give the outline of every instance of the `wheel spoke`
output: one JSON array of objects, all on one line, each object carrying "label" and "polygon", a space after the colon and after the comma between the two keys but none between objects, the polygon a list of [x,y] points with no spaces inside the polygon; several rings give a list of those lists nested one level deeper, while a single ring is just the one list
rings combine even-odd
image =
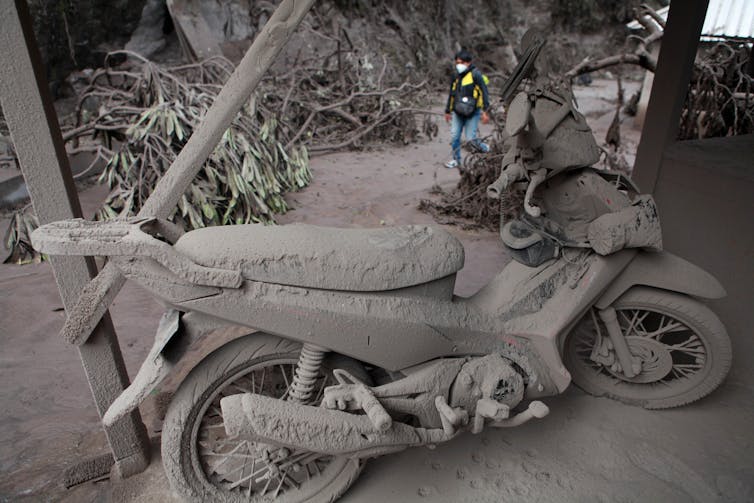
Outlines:
[{"label": "wheel spoke", "polygon": [[290,387],[290,384],[287,375],[283,366],[282,365],[278,365],[281,370],[281,372],[285,381],[286,387]]},{"label": "wheel spoke", "polygon": [[[219,474],[220,473],[216,470],[222,466],[226,463],[231,459],[229,456],[225,456],[225,459],[221,460],[220,462],[216,464],[212,467],[213,473],[215,473]],[[241,442],[228,453],[229,454],[233,454],[244,445],[245,442]]]},{"label": "wheel spoke", "polygon": [[230,386],[232,386],[242,393],[253,393],[250,390],[235,383],[234,383]]},{"label": "wheel spoke", "polygon": [[700,370],[703,368],[703,364],[675,364],[674,367],[676,368],[683,369],[696,370]]},{"label": "wheel spoke", "polygon": [[316,471],[316,475],[319,475],[321,472],[319,467],[317,463],[317,459],[316,459],[311,463],[308,465],[314,467],[315,471]]},{"label": "wheel spoke", "polygon": [[703,343],[696,335],[693,335],[681,343],[670,345],[666,345],[668,351],[688,355],[695,358],[706,357],[707,353]]},{"label": "wheel spoke", "polygon": [[252,469],[251,473],[247,476],[241,478],[230,486],[230,489],[232,489],[239,486],[243,483],[252,479],[256,476],[266,471],[270,472],[269,471],[269,467],[270,466],[266,465],[261,468],[255,471]]},{"label": "wheel spoke", "polygon": [[297,456],[299,457],[292,456],[285,462],[280,465],[280,469],[285,469],[291,466],[296,463],[308,464],[313,460],[323,456],[318,453],[313,453],[308,451],[304,451]]},{"label": "wheel spoke", "polygon": [[699,339],[695,337],[691,337],[686,340],[680,343],[672,345],[665,345],[669,348],[678,350],[687,349],[696,349],[704,346]]},{"label": "wheel spoke", "polygon": [[624,333],[627,334],[633,329],[634,324],[635,324],[639,314],[638,310],[633,310],[633,316],[629,321],[628,313],[622,310],[617,311],[617,313],[624,321],[628,323],[627,327],[625,328]]},{"label": "wheel spoke", "polygon": [[288,398],[292,382],[293,382],[293,375],[294,371],[292,368],[291,375],[292,373],[291,380],[289,381],[286,373],[284,368],[280,365],[281,372],[283,376],[286,385],[286,389],[282,396],[280,398],[281,400],[285,400]]},{"label": "wheel spoke", "polygon": [[675,326],[666,327],[664,334],[670,333],[673,333],[682,332],[690,330],[688,327],[683,324],[679,322],[674,325]]},{"label": "wheel spoke", "polygon": [[267,482],[263,488],[260,494],[262,495],[266,495],[267,493],[268,488],[272,481],[272,477],[268,477]]},{"label": "wheel spoke", "polygon": [[[262,457],[259,444],[237,438],[230,438],[226,436],[220,403],[222,397],[238,393],[258,393],[280,399],[289,395],[296,363],[272,363],[248,370],[245,374],[237,375],[218,387],[212,398],[208,399],[206,409],[200,419],[194,447],[206,479],[224,493],[245,496],[252,502],[265,497],[274,499],[289,490],[299,488],[317,475],[321,475],[324,468],[335,458],[317,453],[300,450],[294,451],[284,457]],[[315,404],[320,401],[328,382],[329,376],[320,374],[316,385],[317,393]]]},{"label": "wheel spoke", "polygon": [[672,370],[672,374],[679,378],[688,378],[691,373],[683,369],[674,366]]},{"label": "wheel spoke", "polygon": [[286,479],[287,475],[287,471],[288,470],[284,471],[280,477],[280,480],[273,494],[273,498],[277,497]]},{"label": "wheel spoke", "polygon": [[[247,498],[250,499],[251,499],[252,491],[252,484],[250,484],[248,485],[247,494]],[[252,461],[252,465],[250,471],[253,473],[256,465],[256,459],[255,457]]]},{"label": "wheel spoke", "polygon": [[652,313],[651,311],[645,311],[637,320],[633,328],[635,333],[640,336],[644,336],[648,331],[644,324],[647,319]]},{"label": "wheel spoke", "polygon": [[658,339],[662,336],[669,333],[678,332],[682,332],[689,329],[686,326],[679,322],[674,322],[676,323],[671,323],[665,326],[661,325],[657,330],[643,334],[643,336],[651,338]]},{"label": "wheel spoke", "polygon": [[295,489],[299,489],[301,485],[292,477],[287,475],[285,479],[286,486],[287,485]]},{"label": "wheel spoke", "polygon": [[[632,331],[636,330],[636,328],[641,327],[646,333],[646,329],[642,326],[644,321],[650,313],[649,311],[645,311],[641,317],[639,318],[641,310],[634,310],[634,315],[628,327],[624,331],[624,336],[628,336],[632,334]],[[618,312],[623,313],[623,310]],[[642,333],[638,335],[643,335]]]},{"label": "wheel spoke", "polygon": [[[241,473],[241,479],[244,479],[244,472],[248,463],[248,457],[244,459],[244,463],[239,467],[233,469],[223,474],[224,478],[227,479],[232,475],[240,471]],[[241,484],[240,483],[236,483],[229,488],[233,489]]]},{"label": "wheel spoke", "polygon": [[679,353],[690,355],[695,357],[706,356],[706,352],[704,348],[678,348],[670,347],[668,351]]},{"label": "wheel spoke", "polygon": [[596,314],[596,309],[593,307],[590,311],[591,316],[593,325],[595,329],[597,338],[596,339],[596,340],[600,340],[602,339],[602,335],[599,322],[598,321]]}]

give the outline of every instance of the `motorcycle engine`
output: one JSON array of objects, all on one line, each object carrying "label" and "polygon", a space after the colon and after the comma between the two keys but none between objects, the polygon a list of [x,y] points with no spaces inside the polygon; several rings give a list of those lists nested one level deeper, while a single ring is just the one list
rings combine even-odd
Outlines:
[{"label": "motorcycle engine", "polygon": [[456,378],[451,388],[449,404],[454,407],[462,407],[471,415],[475,414],[477,402],[481,399],[491,399],[512,409],[523,399],[525,388],[524,377],[512,366],[508,360],[497,354],[493,354],[482,357],[473,358],[463,365]]}]

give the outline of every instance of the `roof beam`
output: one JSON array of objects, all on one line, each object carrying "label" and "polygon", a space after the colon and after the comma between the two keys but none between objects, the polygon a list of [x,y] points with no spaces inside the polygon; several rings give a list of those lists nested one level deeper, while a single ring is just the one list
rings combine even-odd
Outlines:
[{"label": "roof beam", "polygon": [[649,193],[654,192],[665,149],[677,140],[681,112],[687,93],[694,62],[709,0],[685,0],[673,2],[670,7],[655,74],[645,120],[634,166],[632,178],[642,190]]}]

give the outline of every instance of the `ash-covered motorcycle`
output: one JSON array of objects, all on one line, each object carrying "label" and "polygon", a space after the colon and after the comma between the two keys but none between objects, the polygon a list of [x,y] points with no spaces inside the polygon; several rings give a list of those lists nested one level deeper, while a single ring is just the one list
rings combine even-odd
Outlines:
[{"label": "ash-covered motorcycle", "polygon": [[600,154],[583,116],[574,109],[570,91],[546,84],[518,95],[510,105],[506,127],[508,149],[497,181],[487,189],[491,198],[507,197],[509,186],[525,189],[521,215],[501,225],[501,239],[514,259],[474,296],[464,299],[453,294],[456,274],[464,265],[464,249],[458,240],[440,228],[422,226],[368,229],[339,229],[300,225],[270,227],[247,225],[206,228],[185,233],[171,222],[154,218],[91,222],[73,219],[43,226],[32,235],[35,247],[48,254],[105,255],[129,278],[148,290],[167,307],[151,350],[133,381],[102,418],[108,425],[137,407],[197,341],[228,325],[248,327],[250,333],[215,350],[194,367],[174,394],[163,425],[161,458],[173,489],[188,501],[333,501],[357,479],[366,459],[416,446],[436,445],[467,431],[516,426],[549,413],[540,399],[563,392],[572,379],[587,392],[650,408],[676,407],[704,397],[722,382],[730,366],[731,346],[722,323],[699,299],[723,297],[723,287],[707,273],[662,249],[656,205],[620,174],[592,168]]}]

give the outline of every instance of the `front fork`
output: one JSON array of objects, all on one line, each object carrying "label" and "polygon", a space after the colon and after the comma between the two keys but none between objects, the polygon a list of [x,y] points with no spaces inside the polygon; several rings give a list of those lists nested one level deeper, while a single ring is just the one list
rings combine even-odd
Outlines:
[{"label": "front fork", "polygon": [[613,307],[609,306],[603,309],[593,309],[592,314],[593,318],[595,310],[607,329],[608,339],[603,338],[597,319],[593,319],[595,326],[597,338],[590,356],[591,360],[609,367],[614,372],[621,372],[629,379],[634,377],[641,373],[642,368],[641,359],[634,357],[631,353],[626,340],[617,319],[617,313]]}]

